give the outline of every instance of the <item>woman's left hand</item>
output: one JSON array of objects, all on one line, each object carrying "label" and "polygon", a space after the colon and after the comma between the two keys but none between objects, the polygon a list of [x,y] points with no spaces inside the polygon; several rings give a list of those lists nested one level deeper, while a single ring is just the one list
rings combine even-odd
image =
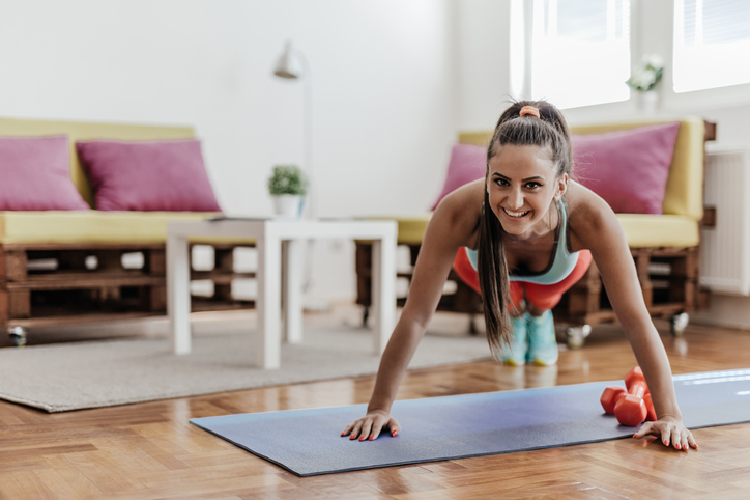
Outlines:
[{"label": "woman's left hand", "polygon": [[690,431],[684,425],[681,419],[670,417],[664,417],[656,421],[645,422],[633,436],[634,439],[639,439],[650,435],[649,443],[650,442],[660,438],[665,446],[670,446],[670,442],[675,449],[687,451],[690,446],[696,450],[698,446]]}]

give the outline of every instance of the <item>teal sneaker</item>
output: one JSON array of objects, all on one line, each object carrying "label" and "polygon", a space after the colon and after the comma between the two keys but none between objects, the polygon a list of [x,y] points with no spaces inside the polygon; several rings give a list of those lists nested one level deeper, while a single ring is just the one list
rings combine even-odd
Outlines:
[{"label": "teal sneaker", "polygon": [[527,351],[527,318],[528,312],[520,316],[511,316],[511,324],[514,336],[513,341],[508,345],[503,345],[499,357],[502,362],[509,365],[517,366],[525,364]]},{"label": "teal sneaker", "polygon": [[555,334],[553,316],[551,310],[548,310],[540,316],[527,315],[527,331],[529,347],[526,356],[526,361],[532,363],[545,366],[554,365],[558,358],[558,352]]}]

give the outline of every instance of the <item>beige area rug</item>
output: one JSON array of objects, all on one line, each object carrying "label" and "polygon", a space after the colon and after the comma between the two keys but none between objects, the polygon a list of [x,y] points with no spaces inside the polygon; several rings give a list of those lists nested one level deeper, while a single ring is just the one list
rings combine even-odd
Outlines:
[{"label": "beige area rug", "polygon": [[[373,374],[377,369],[379,358],[371,353],[372,335],[371,330],[341,325],[328,326],[314,325],[306,328],[304,343],[294,345],[284,344],[282,351],[282,368],[277,370],[264,370],[253,367],[250,340],[252,332],[195,336],[192,354],[185,356],[174,356],[169,352],[167,338],[90,341],[0,349],[0,398],[51,412],[57,412],[119,405],[160,399]],[[490,358],[485,336],[431,334],[427,333],[409,367],[414,368],[466,362]]]}]

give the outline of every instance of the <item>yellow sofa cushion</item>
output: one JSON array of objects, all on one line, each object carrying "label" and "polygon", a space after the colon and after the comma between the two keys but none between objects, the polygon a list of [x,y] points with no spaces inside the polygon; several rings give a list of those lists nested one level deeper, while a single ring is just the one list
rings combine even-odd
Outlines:
[{"label": "yellow sofa cushion", "polygon": [[94,204],[93,194],[85,171],[80,162],[76,151],[75,142],[81,140],[104,139],[125,140],[152,140],[191,139],[195,137],[193,129],[188,127],[130,125],[90,122],[81,122],[4,118],[0,118],[0,136],[9,136],[14,137],[64,135],[68,136],[70,155],[70,177],[86,202],[93,208]]},{"label": "yellow sofa cushion", "polygon": [[[662,205],[663,213],[669,215],[684,215],[696,221],[701,220],[703,213],[702,198],[703,176],[704,123],[700,117],[685,117],[677,119],[663,119],[647,121],[571,127],[571,133],[576,134],[590,134],[611,132],[619,130],[626,130],[656,123],[680,121],[681,125],[675,143],[675,147],[665,190],[665,195]],[[460,133],[459,142],[482,145],[486,147],[492,136],[492,131]]]},{"label": "yellow sofa cushion", "polygon": [[[186,212],[52,212],[0,212],[0,244],[77,244],[166,243],[167,222],[175,220],[198,220],[211,217],[217,214]],[[253,243],[253,239],[240,238],[230,240],[234,242]],[[207,239],[194,239],[195,242],[210,241]],[[209,240],[217,243],[216,237]]]},{"label": "yellow sofa cushion", "polygon": [[627,240],[630,248],[648,248],[671,247],[681,248],[697,246],[699,242],[699,223],[691,217],[675,215],[622,214],[615,214],[625,230]]}]

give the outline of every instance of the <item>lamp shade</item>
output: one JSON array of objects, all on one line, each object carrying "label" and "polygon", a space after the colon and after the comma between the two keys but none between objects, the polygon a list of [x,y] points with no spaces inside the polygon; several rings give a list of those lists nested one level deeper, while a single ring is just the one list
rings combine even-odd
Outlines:
[{"label": "lamp shade", "polygon": [[291,41],[287,41],[284,51],[277,61],[274,70],[274,75],[281,78],[292,79],[297,79],[303,77],[303,67],[300,57]]}]

